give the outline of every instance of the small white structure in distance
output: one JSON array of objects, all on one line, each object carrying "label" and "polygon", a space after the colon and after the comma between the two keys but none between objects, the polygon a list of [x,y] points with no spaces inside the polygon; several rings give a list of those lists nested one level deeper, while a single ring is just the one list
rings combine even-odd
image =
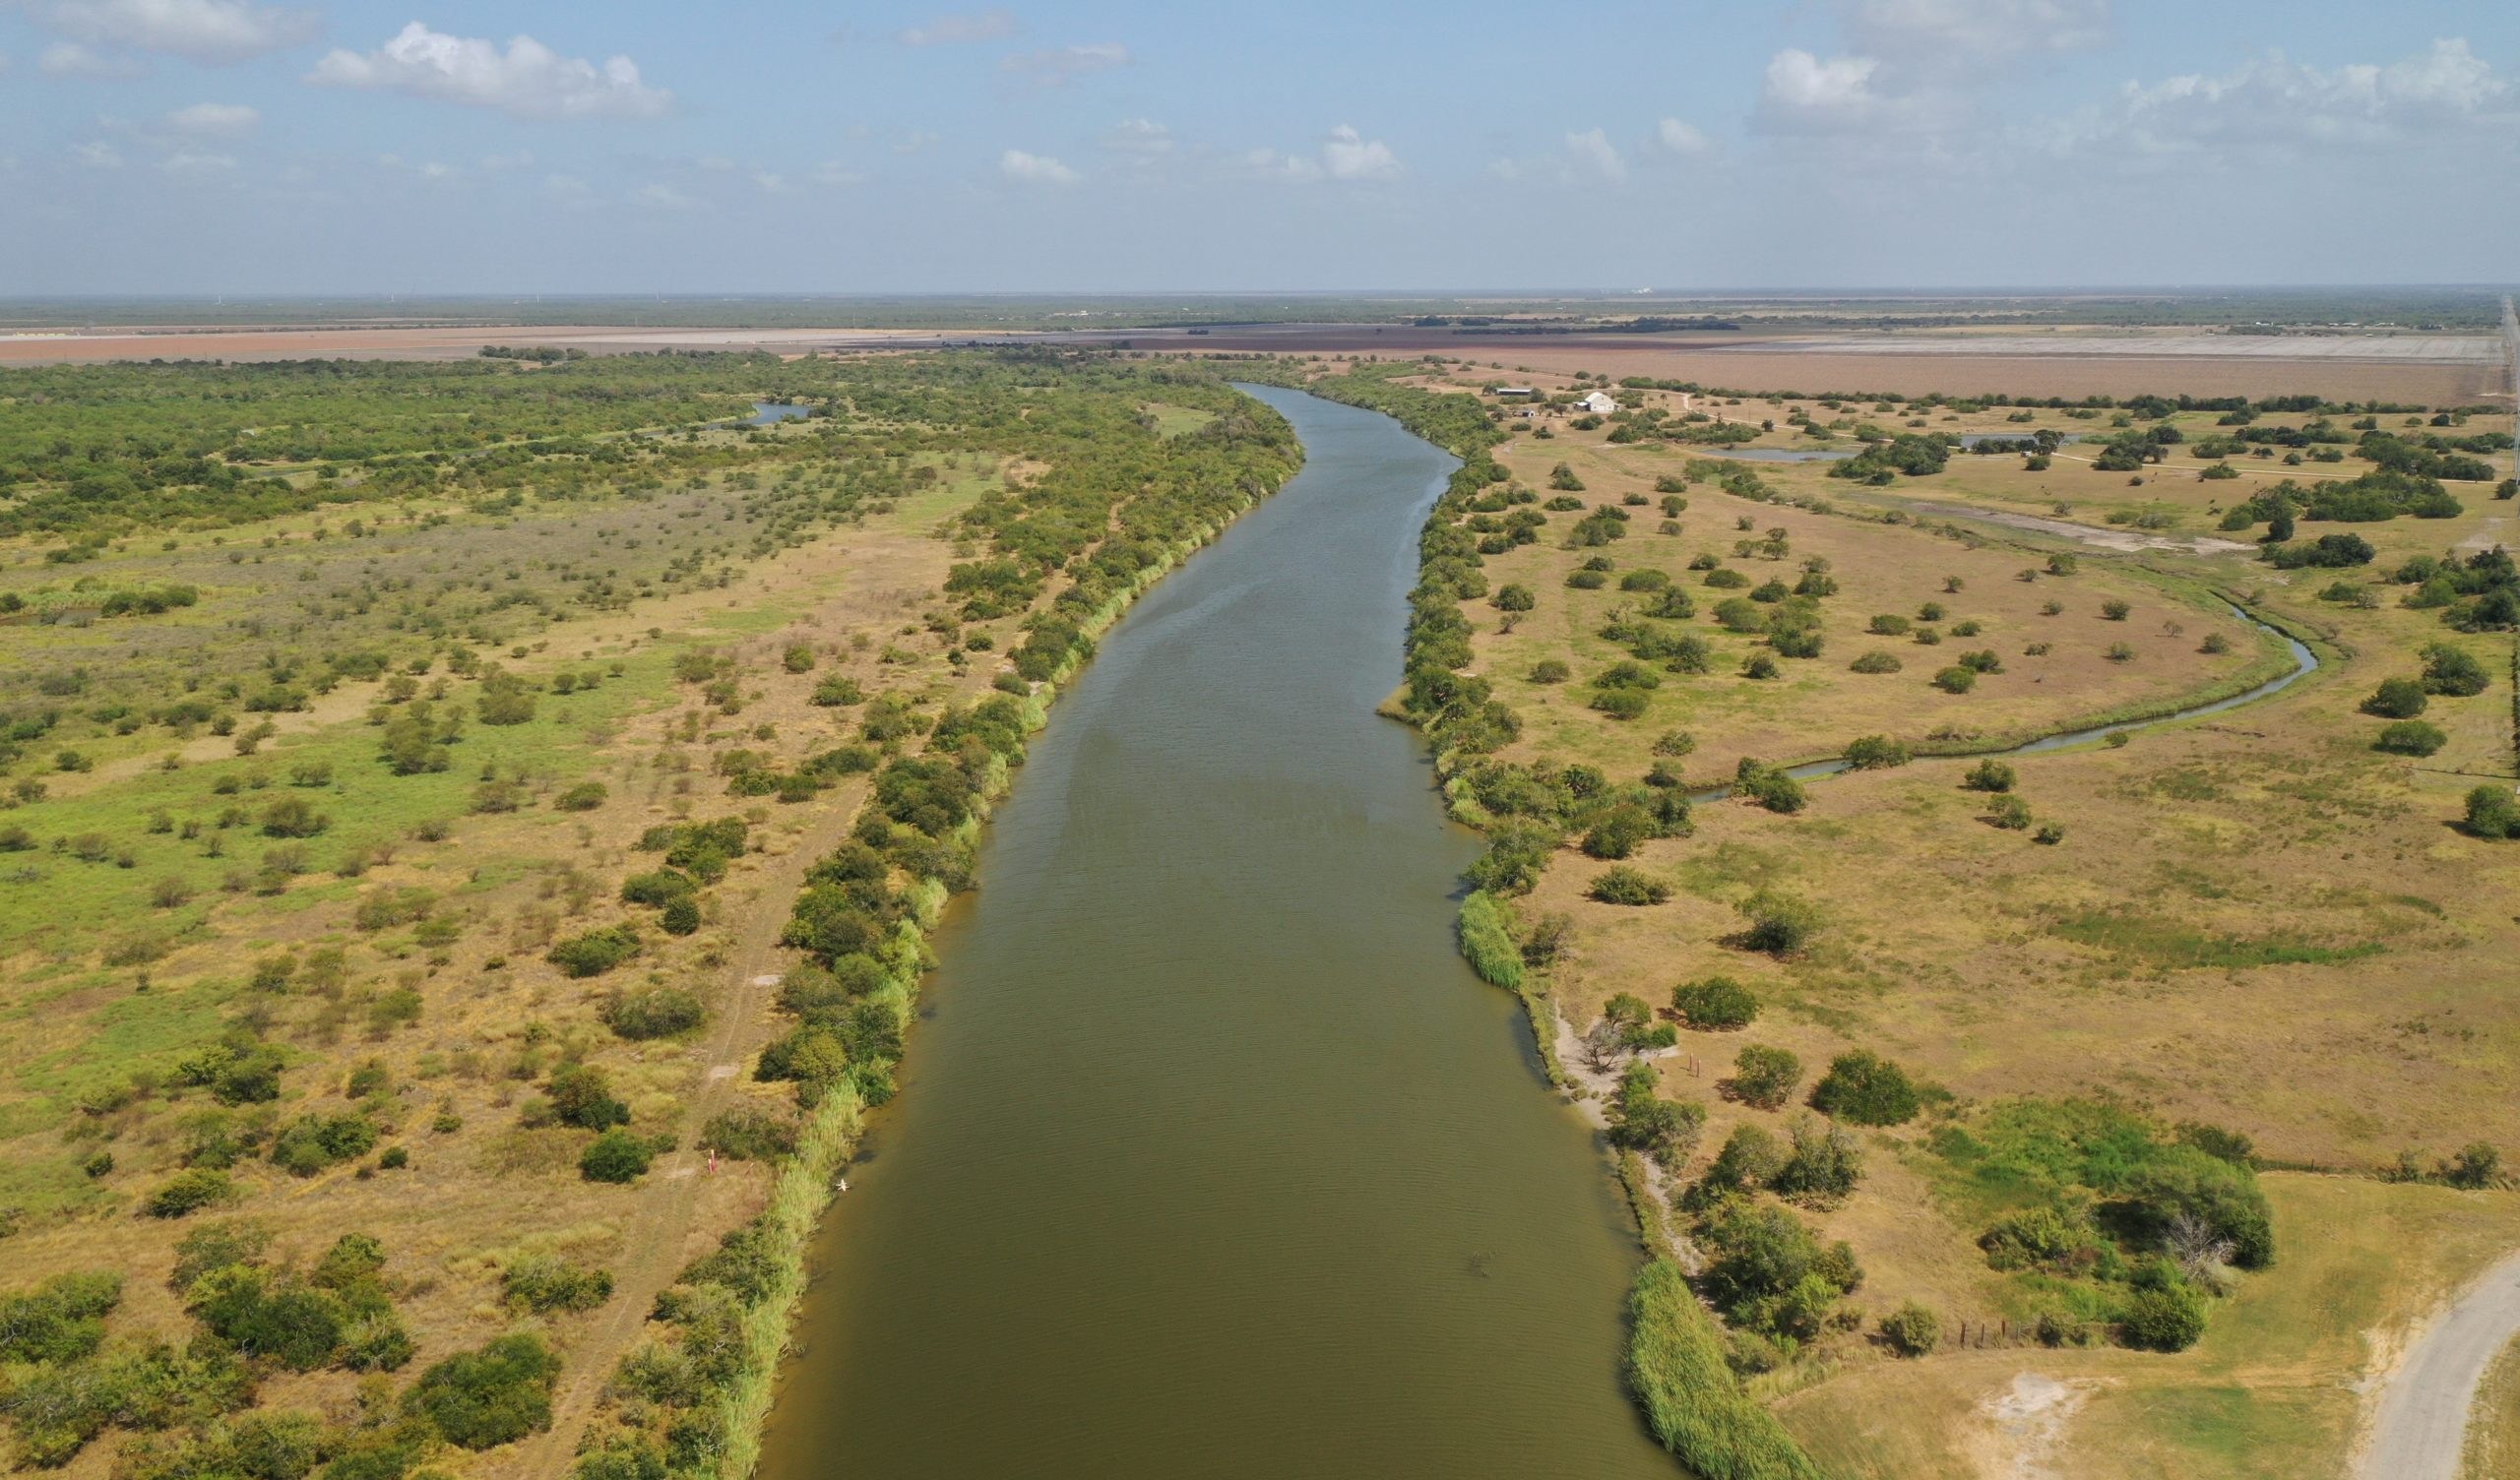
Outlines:
[{"label": "small white structure in distance", "polygon": [[1528,386],[1501,386],[1494,389],[1493,394],[1499,398],[1510,399],[1528,399],[1537,395],[1536,389]]},{"label": "small white structure in distance", "polygon": [[1608,394],[1595,390],[1576,403],[1579,410],[1594,414],[1610,414],[1618,409],[1618,402]]}]

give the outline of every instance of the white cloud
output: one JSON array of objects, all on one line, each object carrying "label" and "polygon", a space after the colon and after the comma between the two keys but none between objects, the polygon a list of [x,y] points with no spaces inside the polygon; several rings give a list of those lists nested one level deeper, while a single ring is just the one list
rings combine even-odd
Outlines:
[{"label": "white cloud", "polygon": [[175,110],[166,115],[165,124],[178,133],[199,137],[239,135],[252,129],[260,120],[259,111],[249,105],[204,102]]},{"label": "white cloud", "polygon": [[160,53],[212,65],[231,64],[314,39],[321,31],[321,18],[315,11],[250,3],[246,0],[24,0],[19,6],[38,24],[78,43],[120,50]]},{"label": "white cloud", "polygon": [[656,182],[644,185],[634,193],[633,200],[641,206],[662,211],[680,212],[694,209],[701,203],[669,184]]},{"label": "white cloud", "polygon": [[50,45],[38,58],[38,69],[49,77],[98,80],[135,78],[146,73],[146,65],[127,55],[101,53],[82,44],[66,41]]},{"label": "white cloud", "polygon": [[904,136],[892,145],[893,153],[906,155],[926,152],[942,142],[941,136],[932,132],[917,131]]},{"label": "white cloud", "polygon": [[159,167],[169,173],[210,173],[230,170],[236,167],[236,160],[229,154],[190,150],[177,150],[159,160]]},{"label": "white cloud", "polygon": [[2438,40],[2426,52],[2390,65],[2355,64],[2328,70],[2292,62],[2275,52],[2227,76],[2180,75],[2149,87],[2127,85],[2116,110],[2081,127],[2076,143],[2120,142],[2151,154],[2238,147],[2365,145],[2414,140],[2439,143],[2458,130],[2487,126],[2508,134],[2520,125],[2520,94],[2461,39]]},{"label": "white cloud", "polygon": [[1666,117],[1658,124],[1656,140],[1665,151],[1681,155],[1700,155],[1712,153],[1714,147],[1712,141],[1700,130],[1676,118]]},{"label": "white cloud", "polygon": [[829,187],[840,187],[863,183],[870,177],[863,172],[850,167],[839,161],[827,161],[816,166],[807,175],[813,183]]},{"label": "white cloud", "polygon": [[1172,151],[1174,143],[1169,130],[1164,125],[1142,117],[1122,121],[1102,134],[1099,141],[1103,149],[1116,153],[1141,155],[1161,154]]},{"label": "white cloud", "polygon": [[494,109],[522,118],[566,119],[656,116],[671,107],[672,93],[646,86],[632,60],[618,54],[600,63],[561,56],[531,37],[519,34],[503,50],[488,40],[438,33],[415,20],[378,50],[364,55],[338,49],[325,56],[306,80],[319,85],[390,91],[415,96]]},{"label": "white cloud", "polygon": [[122,167],[123,159],[119,152],[109,144],[99,141],[93,141],[72,146],[70,153],[71,160],[82,167],[95,169],[115,169]]},{"label": "white cloud", "polygon": [[1393,178],[1401,173],[1401,163],[1386,144],[1365,140],[1354,126],[1343,124],[1329,131],[1316,155],[1285,154],[1265,147],[1242,154],[1238,162],[1249,173],[1293,184],[1310,184],[1323,180],[1369,181]]},{"label": "white cloud", "polygon": [[1612,182],[1623,180],[1627,173],[1624,161],[1602,128],[1596,127],[1588,131],[1567,133],[1563,140],[1571,174],[1600,181]]},{"label": "white cloud", "polygon": [[1388,146],[1380,142],[1364,140],[1354,126],[1343,124],[1333,129],[1323,147],[1323,166],[1331,178],[1343,180],[1375,180],[1396,177],[1401,171],[1400,162]]},{"label": "white cloud", "polygon": [[1126,46],[1111,41],[1059,47],[1006,57],[1000,70],[1040,87],[1060,87],[1071,83],[1080,77],[1127,65],[1132,60]]},{"label": "white cloud", "polygon": [[1013,14],[1002,8],[992,8],[977,13],[939,15],[924,23],[895,32],[894,39],[901,44],[917,47],[970,43],[1006,38],[1018,33],[1021,28]]},{"label": "white cloud", "polygon": [[1008,149],[1002,154],[999,163],[1000,173],[1007,179],[1026,184],[1069,186],[1079,183],[1083,176],[1054,157],[1035,154],[1020,150]]},{"label": "white cloud", "polygon": [[1872,79],[1880,63],[1872,57],[1849,55],[1823,59],[1798,48],[1788,48],[1772,58],[1766,70],[1756,119],[1762,127],[1779,133],[1837,132],[1873,127],[1887,109],[1884,98],[1873,90]]}]

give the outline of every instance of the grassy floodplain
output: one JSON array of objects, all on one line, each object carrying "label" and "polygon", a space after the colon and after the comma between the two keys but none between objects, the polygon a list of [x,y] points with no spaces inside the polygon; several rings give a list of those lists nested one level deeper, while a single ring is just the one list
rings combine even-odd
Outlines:
[{"label": "grassy floodplain", "polygon": [[[1609,356],[1585,375],[1452,360],[1279,362],[1276,373],[1394,413],[1490,465],[1458,482],[1429,526],[1406,710],[1431,729],[1457,814],[1490,832],[1463,940],[1480,972],[1533,1002],[1544,1050],[1603,1112],[1653,1245],[1666,1230],[1735,1383],[1776,1409],[1824,1472],[1924,1476],[1992,1463],[2090,1475],[2293,1473],[2341,1464],[2365,1415],[2347,1383],[2372,1388],[2422,1314],[2520,1233],[2493,1148],[2520,1137],[2504,1084],[2520,1038],[2508,992],[2520,852],[2465,820],[2470,790],[2513,778],[2512,621],[2490,554],[2510,530],[2507,411],[2276,399],[2244,406],[1744,393],[1618,381]],[[1675,1321],[1670,1271],[1639,1287],[1637,1386],[1657,1432],[1705,1472],[1792,1473],[1714,1412],[1674,1416]],[[2282,646],[2231,607],[2309,643],[2320,668],[2270,701],[1983,770],[1971,753],[2230,695],[2290,667]],[[2320,510],[2318,484],[2372,488],[2393,467],[2438,476],[2419,518],[2299,519],[2285,549],[2357,535],[2333,567],[2261,559],[2268,509]],[[1831,477],[1829,462],[1723,459],[1721,451],[1902,453],[1936,433],[2030,437],[2048,445],[1978,456],[1950,447],[1875,477]],[[2428,733],[2382,742],[2389,678],[2412,680]],[[1856,771],[1785,785],[1777,766],[1855,753]],[[2470,592],[2425,582],[2449,562],[2482,572]],[[1496,384],[1537,386],[1533,403],[1494,397]],[[1617,402],[1606,416],[1572,403],[1597,390]]]},{"label": "grassy floodplain", "polygon": [[[797,1248],[865,1104],[888,1095],[933,908],[967,880],[973,831],[1060,680],[1128,598],[1290,473],[1299,456],[1285,425],[1198,369],[1129,368],[1051,354],[803,361],[716,354],[419,366],[125,366],[15,373],[0,388],[10,752],[0,900],[11,1042],[0,1072],[9,1340],[0,1394],[12,1464],[156,1477],[266,1462],[331,1475],[740,1472],[797,1282]],[[735,425],[757,398],[802,401],[816,414],[758,429]]]}]

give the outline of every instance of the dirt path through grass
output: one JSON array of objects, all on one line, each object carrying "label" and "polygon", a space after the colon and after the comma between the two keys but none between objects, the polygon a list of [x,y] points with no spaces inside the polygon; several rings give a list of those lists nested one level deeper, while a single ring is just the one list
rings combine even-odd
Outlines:
[{"label": "dirt path through grass", "polygon": [[520,1447],[512,1474],[548,1478],[566,1473],[573,1448],[614,1368],[645,1326],[655,1301],[692,1256],[684,1247],[692,1231],[707,1153],[696,1145],[700,1127],[733,1101],[784,963],[780,939],[791,899],[800,892],[806,871],[846,837],[866,789],[863,782],[830,794],[823,815],[761,874],[738,907],[743,923],[727,961],[725,991],[714,1006],[715,1026],[696,1051],[703,1082],[686,1100],[675,1151],[645,1181],[638,1205],[623,1218],[631,1232],[627,1261],[615,1270],[614,1292],[599,1322],[583,1333],[555,1397],[550,1429]]},{"label": "dirt path through grass", "polygon": [[2379,1404],[2371,1435],[2357,1473],[2368,1480],[2458,1480],[2470,1413],[2481,1382],[2493,1360],[2520,1335],[2520,1254],[2496,1264],[2423,1329],[2400,1363]]}]

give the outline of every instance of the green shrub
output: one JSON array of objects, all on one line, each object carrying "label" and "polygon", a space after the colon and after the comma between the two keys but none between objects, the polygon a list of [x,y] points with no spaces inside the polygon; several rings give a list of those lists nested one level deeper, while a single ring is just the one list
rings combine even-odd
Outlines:
[{"label": "green shrub", "polygon": [[1606,811],[1586,832],[1579,846],[1587,856],[1606,861],[1623,860],[1631,856],[1637,847],[1658,835],[1660,829],[1653,816],[1639,805],[1622,803]]},{"label": "green shrub", "polygon": [[240,1264],[211,1274],[189,1292],[186,1305],[209,1331],[243,1356],[271,1361],[296,1372],[309,1372],[333,1365],[354,1314],[339,1295],[290,1276]]},{"label": "green shrub", "polygon": [[1965,789],[1993,793],[2010,792],[2017,783],[2017,774],[2012,767],[1999,761],[1989,759],[1982,761],[1965,774],[1962,783]]},{"label": "green shrub", "polygon": [[1590,702],[1590,707],[1611,718],[1624,721],[1641,717],[1649,709],[1650,699],[1646,692],[1633,688],[1598,689]]},{"label": "green shrub", "polygon": [[794,1153],[798,1143],[799,1129],[793,1120],[757,1105],[739,1104],[712,1117],[703,1128],[699,1143],[732,1159],[768,1161]]},{"label": "green shrub", "polygon": [[1570,587],[1582,589],[1598,589],[1607,585],[1607,577],[1601,572],[1583,569],[1579,569],[1568,574],[1564,584]]},{"label": "green shrub", "polygon": [[620,1037],[634,1041],[667,1037],[697,1027],[706,1019],[706,1010],[698,997],[684,988],[658,986],[612,995],[599,1011],[606,1025]]},{"label": "green shrub", "polygon": [[596,1308],[608,1299],[613,1290],[613,1277],[603,1269],[584,1268],[550,1254],[528,1254],[513,1262],[501,1273],[504,1298],[513,1309],[539,1315],[555,1311],[580,1312]]},{"label": "green shrub", "polygon": [[332,1165],[363,1155],[374,1146],[379,1136],[375,1127],[363,1114],[327,1115],[312,1114],[295,1119],[275,1138],[270,1155],[273,1163],[296,1177],[310,1177]]},{"label": "green shrub", "polygon": [[1771,812],[1789,815],[1801,811],[1807,802],[1807,792],[1786,768],[1770,765],[1749,757],[1742,757],[1736,765],[1735,791],[1752,799]]},{"label": "green shrub", "polygon": [[654,1153],[648,1141],[616,1127],[601,1133],[582,1153],[579,1164],[582,1176],[586,1181],[615,1184],[631,1183],[649,1170]]},{"label": "green shrub", "polygon": [[1518,583],[1508,583],[1498,588],[1491,598],[1491,603],[1499,610],[1511,612],[1528,612],[1536,607],[1536,599],[1529,586]]},{"label": "green shrub", "polygon": [[121,1302],[123,1278],[117,1271],[58,1274],[31,1290],[0,1295],[0,1362],[56,1363],[86,1358],[96,1350],[103,1336],[103,1318]]},{"label": "green shrub", "polygon": [[2383,726],[2373,744],[2373,749],[2381,752],[2419,757],[2427,757],[2437,752],[2446,744],[2448,737],[2440,728],[2423,720],[2402,719]]},{"label": "green shrub", "polygon": [[599,1131],[628,1123],[630,1116],[627,1106],[609,1093],[608,1077],[598,1067],[573,1062],[557,1068],[546,1082],[545,1090],[550,1116],[559,1123],[587,1130]]},{"label": "green shrub", "polygon": [[2472,835],[2488,839],[2520,838],[2520,798],[2508,785],[2489,783],[2475,787],[2465,796],[2465,828]]},{"label": "green shrub", "polygon": [[1706,1171],[1700,1186],[1701,1193],[1743,1192],[1764,1187],[1786,1161],[1786,1149],[1774,1136],[1759,1126],[1745,1123],[1734,1128]]},{"label": "green shrub", "polygon": [[1858,1050],[1839,1055],[1812,1090],[1810,1103],[1825,1114],[1862,1126],[1887,1126],[1901,1124],[1917,1116],[1922,1104],[1917,1086],[1900,1067],[1867,1051]]},{"label": "green shrub", "polygon": [[258,1262],[272,1237],[260,1221],[244,1217],[202,1224],[188,1231],[174,1246],[175,1260],[169,1283],[179,1294],[207,1274],[225,1267]]},{"label": "green shrub", "polygon": [[1776,890],[1763,888],[1736,903],[1735,910],[1747,923],[1741,942],[1747,949],[1780,956],[1796,954],[1807,948],[1824,924],[1823,912],[1813,902]]},{"label": "green shrub", "polygon": [[1755,1107],[1773,1110],[1784,1106],[1802,1077],[1799,1058],[1789,1050],[1767,1045],[1753,1044],[1744,1046],[1735,1057],[1734,1073],[1727,1087],[1735,1098]]},{"label": "green shrub", "polygon": [[1939,1344],[1939,1322],[1934,1313],[1909,1300],[1890,1314],[1879,1318],[1878,1328],[1883,1339],[1895,1352],[1904,1357],[1918,1357],[1931,1353]]},{"label": "green shrub", "polygon": [[1901,659],[1888,651],[1875,648],[1858,655],[1850,665],[1850,671],[1866,674],[1886,674],[1900,672],[1904,665]]},{"label": "green shrub", "polygon": [[667,934],[678,937],[688,936],[696,932],[702,924],[701,908],[695,896],[683,895],[666,901],[659,916],[659,926]]},{"label": "green shrub", "polygon": [[2491,679],[2482,663],[2466,650],[2443,642],[2426,646],[2422,651],[2426,663],[2422,676],[2423,686],[2427,693],[2454,696],[2471,696],[2484,692]]},{"label": "green shrub", "polygon": [[1540,684],[1552,684],[1564,682],[1572,674],[1568,664],[1559,659],[1544,659],[1535,663],[1529,674],[1530,681]]},{"label": "green shrub", "polygon": [[1976,671],[1968,667],[1954,665],[1938,670],[1931,680],[1933,686],[1948,694],[1965,695],[1974,689],[1978,675]]},{"label": "green shrub", "polygon": [[552,803],[556,811],[579,812],[596,810],[604,805],[608,798],[608,790],[602,782],[589,781],[576,785],[561,793]]},{"label": "green shrub", "polygon": [[2361,707],[2363,713],[2391,719],[2409,719],[2421,715],[2428,706],[2428,699],[2424,684],[2419,680],[2400,677],[2383,680],[2374,693],[2363,701]]},{"label": "green shrub", "polygon": [[2136,1291],[2130,1299],[2120,1326],[2126,1343],[2137,1348],[2174,1352],[2189,1348],[2201,1337],[2208,1319],[2204,1296],[2190,1286],[2180,1283]]},{"label": "green shrub", "polygon": [[627,925],[617,925],[588,932],[555,945],[546,957],[567,975],[576,978],[591,977],[611,969],[637,955],[641,946],[636,932]]},{"label": "green shrub", "polygon": [[151,1216],[161,1218],[182,1217],[203,1207],[229,1202],[236,1194],[229,1177],[222,1171],[206,1168],[195,1168],[177,1174],[152,1192],[144,1201],[143,1209]]},{"label": "green shrub", "polygon": [[1860,770],[1893,768],[1909,764],[1912,755],[1906,745],[1881,735],[1870,735],[1858,738],[1847,746],[1846,759],[1852,769]]},{"label": "green shrub", "polygon": [[1617,865],[1595,876],[1588,890],[1591,896],[1601,902],[1625,905],[1651,905],[1666,902],[1673,894],[1672,885],[1625,865]]},{"label": "green shrub", "polygon": [[1768,1180],[1769,1188],[1786,1199],[1820,1205],[1833,1205],[1852,1194],[1861,1175],[1861,1152],[1852,1137],[1833,1124],[1823,1124],[1804,1114],[1790,1128],[1791,1147],[1785,1161]]},{"label": "green shrub", "polygon": [[1728,1030],[1745,1027],[1758,1017],[1759,1003],[1754,991],[1732,977],[1719,975],[1674,987],[1670,1006],[1692,1028],[1703,1030]]},{"label": "green shrub", "polygon": [[486,1449],[549,1428],[552,1390],[562,1364],[536,1334],[516,1333],[494,1339],[475,1351],[457,1353],[428,1368],[403,1397],[404,1411],[426,1421],[446,1442],[467,1449]]}]

